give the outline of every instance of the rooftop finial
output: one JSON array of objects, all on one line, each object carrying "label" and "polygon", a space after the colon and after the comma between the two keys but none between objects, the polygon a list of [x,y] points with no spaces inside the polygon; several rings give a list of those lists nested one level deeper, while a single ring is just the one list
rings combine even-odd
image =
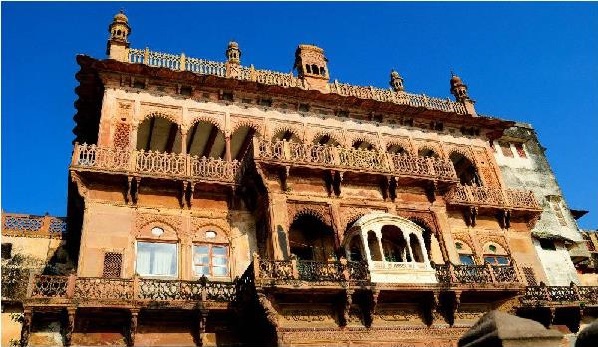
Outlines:
[{"label": "rooftop finial", "polygon": [[390,79],[390,85],[395,92],[404,91],[403,79],[398,72],[393,69],[391,70]]}]

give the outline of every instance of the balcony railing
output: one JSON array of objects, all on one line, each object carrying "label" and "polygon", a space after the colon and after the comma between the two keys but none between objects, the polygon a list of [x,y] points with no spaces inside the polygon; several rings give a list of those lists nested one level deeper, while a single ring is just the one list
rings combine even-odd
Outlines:
[{"label": "balcony railing", "polygon": [[436,275],[438,282],[444,285],[475,284],[516,284],[520,282],[514,266],[492,265],[488,264],[482,265],[454,265],[450,263],[446,264],[435,265],[436,271]]},{"label": "balcony railing", "polygon": [[540,211],[541,209],[534,196],[533,191],[510,189],[501,190],[503,189],[493,187],[477,186],[457,185],[446,195],[446,199],[449,204],[460,204],[471,205],[481,207],[490,207],[502,209],[518,209]]},{"label": "balcony railing", "polygon": [[67,232],[67,225],[66,218],[47,216],[39,216],[18,214],[6,213],[2,213],[2,235],[10,236],[31,237],[54,238],[64,238]]},{"label": "balcony railing", "polygon": [[79,169],[115,172],[142,176],[176,178],[195,180],[199,179],[230,183],[235,183],[240,163],[236,160],[229,162],[224,160],[180,154],[106,147],[85,144],[81,145],[76,144],[72,158],[71,167]]},{"label": "balcony railing", "polygon": [[577,304],[586,304],[598,305],[598,286],[578,286],[573,283],[569,286],[547,286],[542,283],[540,286],[530,286],[526,287],[525,293],[520,299],[523,306],[541,306]]},{"label": "balcony railing", "polygon": [[[309,88],[304,84],[303,80],[290,73],[284,73],[267,70],[260,70],[253,67],[236,66],[228,72],[226,63],[187,57],[183,54],[179,55],[151,51],[147,49],[129,49],[129,62],[143,64],[156,67],[168,68],[173,70],[188,71],[203,75],[210,75],[257,82],[263,84],[287,87]],[[340,95],[410,106],[464,115],[468,113],[463,104],[446,99],[430,97],[422,94],[414,94],[403,92],[396,92],[389,89],[384,89],[373,87],[357,86],[336,82],[327,84],[330,92]]]},{"label": "balcony railing", "polygon": [[403,154],[393,154],[374,151],[315,144],[307,144],[284,141],[269,141],[261,139],[254,139],[254,156],[256,160],[272,161],[284,164],[312,166],[334,169],[381,173],[396,176],[407,176],[435,180],[456,182],[457,178],[453,166],[450,161],[426,157],[416,157]]},{"label": "balcony railing", "polygon": [[86,300],[94,302],[99,301],[114,301],[127,302],[131,301],[142,302],[165,301],[205,301],[226,302],[235,301],[236,289],[235,283],[223,282],[213,282],[202,279],[195,281],[156,279],[150,279],[135,277],[131,279],[109,278],[101,278],[66,276],[33,275],[32,280],[31,292],[28,298],[35,299],[65,299]]},{"label": "balcony railing", "polygon": [[279,261],[275,260],[263,259],[255,255],[254,258],[254,275],[257,280],[284,283],[289,283],[297,281],[316,282],[324,282],[369,281],[369,274],[367,268],[367,264],[363,262],[348,261],[344,259],[337,261],[329,261],[285,260]]}]

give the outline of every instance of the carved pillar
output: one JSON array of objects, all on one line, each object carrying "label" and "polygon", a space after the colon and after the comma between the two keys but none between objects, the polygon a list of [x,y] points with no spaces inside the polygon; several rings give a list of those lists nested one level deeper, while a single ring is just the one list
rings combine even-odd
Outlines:
[{"label": "carved pillar", "polygon": [[135,345],[135,341],[136,333],[138,325],[138,316],[139,310],[137,309],[130,309],[130,323],[128,331],[127,346],[133,346]]},{"label": "carved pillar", "polygon": [[231,135],[229,134],[227,134],[225,138],[225,160],[229,162],[232,161],[231,152]]},{"label": "carved pillar", "polygon": [[67,317],[66,323],[64,329],[64,345],[66,346],[70,346],[72,342],[72,334],[74,330],[75,321],[76,307],[67,307],[66,311]]},{"label": "carved pillar", "polygon": [[24,308],[23,317],[22,328],[21,332],[20,345],[21,347],[25,347],[28,345],[30,336],[32,317],[32,312],[31,308]]},{"label": "carved pillar", "polygon": [[181,152],[179,153],[186,155],[187,153],[187,135],[188,129],[187,129],[183,127],[179,126],[179,133],[181,140]]},{"label": "carved pillar", "polygon": [[198,346],[203,346],[204,344],[205,337],[206,323],[209,311],[209,310],[204,308],[200,308],[199,312],[198,323]]},{"label": "carved pillar", "polygon": [[354,290],[347,289],[345,292],[344,301],[342,306],[342,313],[341,317],[340,321],[342,327],[347,325],[349,321],[350,309],[353,301],[352,300],[352,296],[354,292]]},{"label": "carved pillar", "polygon": [[137,140],[138,130],[139,124],[133,124],[131,128],[130,140],[129,147],[134,150],[137,149]]}]

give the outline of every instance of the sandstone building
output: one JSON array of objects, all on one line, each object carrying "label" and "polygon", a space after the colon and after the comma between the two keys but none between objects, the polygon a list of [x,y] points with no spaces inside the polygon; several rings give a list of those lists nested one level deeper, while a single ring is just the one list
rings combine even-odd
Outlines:
[{"label": "sandstone building", "polygon": [[[553,271],[538,250],[545,194],[517,180],[518,170],[495,153],[496,143],[503,143],[516,123],[478,114],[464,82],[453,74],[449,85],[455,101],[408,93],[399,72],[390,72],[390,88],[361,87],[330,80],[324,49],[311,45],[298,45],[294,59],[295,75],[242,66],[242,51],[237,43],[229,42],[224,63],[130,47],[128,17],[119,12],[110,25],[106,60],[80,55],[72,161],[69,168],[68,227],[64,231],[63,274],[40,273],[31,275],[22,304],[21,345],[213,345],[335,346],[339,345],[420,346],[450,346],[489,309],[520,312],[547,325],[566,320],[568,329],[576,332],[583,317],[596,317],[597,288],[578,285],[572,263]],[[582,241],[572,224],[570,229],[557,232],[561,240]],[[553,306],[552,291],[569,295],[562,300],[576,305]],[[3,221],[10,219],[24,225],[36,217],[5,215]],[[554,272],[570,271],[561,279]]]}]

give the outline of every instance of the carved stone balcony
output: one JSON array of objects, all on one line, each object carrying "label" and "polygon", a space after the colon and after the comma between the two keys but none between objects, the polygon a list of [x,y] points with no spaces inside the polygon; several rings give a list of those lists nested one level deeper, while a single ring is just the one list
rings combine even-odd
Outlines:
[{"label": "carved stone balcony", "polygon": [[570,306],[598,306],[598,286],[578,286],[573,283],[569,286],[547,286],[541,282],[541,286],[529,286],[525,288],[525,293],[520,299],[522,306],[533,307]]},{"label": "carved stone balcony", "polygon": [[487,264],[483,265],[454,265],[450,263],[435,266],[437,279],[441,286],[447,287],[500,287],[514,287],[518,288],[522,286],[517,274],[514,266],[494,265]]},{"label": "carved stone balcony", "polygon": [[296,166],[345,171],[370,173],[398,177],[406,177],[434,181],[454,183],[458,181],[452,162],[433,158],[416,157],[403,154],[395,154],[326,145],[306,144],[283,141],[272,142],[261,139],[254,139],[254,157],[256,161],[269,162],[287,166]]},{"label": "carved stone balcony", "polygon": [[66,236],[67,230],[66,218],[61,218],[49,216],[39,216],[8,213],[2,213],[2,235],[7,236],[46,238],[53,238],[62,239]]},{"label": "carved stone balcony", "polygon": [[536,200],[532,191],[512,189],[502,189],[493,187],[477,186],[457,185],[451,189],[445,198],[448,204],[455,205],[462,205],[479,208],[486,208],[504,210],[517,210],[535,213],[543,211]]},{"label": "carved stone balcony", "polygon": [[283,286],[288,285],[295,286],[308,286],[306,287],[319,286],[340,287],[342,283],[361,284],[369,282],[369,273],[367,269],[367,263],[363,262],[348,261],[344,259],[337,261],[329,261],[325,262],[302,260],[276,260],[262,259],[254,254],[253,271],[257,285],[272,285]]},{"label": "carved stone balcony", "polygon": [[230,161],[181,154],[156,152],[121,148],[102,147],[85,144],[81,145],[75,144],[71,165],[71,169],[79,171],[90,171],[122,174],[130,176],[135,176],[156,178],[177,179],[189,181],[207,181],[215,183],[235,184],[239,167],[239,161]]},{"label": "carved stone balcony", "polygon": [[112,306],[129,307],[193,307],[199,302],[215,308],[221,307],[226,308],[227,304],[236,299],[236,283],[220,282],[211,282],[204,279],[193,281],[158,279],[151,279],[135,277],[131,279],[79,277],[74,275],[64,276],[31,275],[26,302],[28,306],[60,306],[75,304],[79,306],[96,307]]}]

